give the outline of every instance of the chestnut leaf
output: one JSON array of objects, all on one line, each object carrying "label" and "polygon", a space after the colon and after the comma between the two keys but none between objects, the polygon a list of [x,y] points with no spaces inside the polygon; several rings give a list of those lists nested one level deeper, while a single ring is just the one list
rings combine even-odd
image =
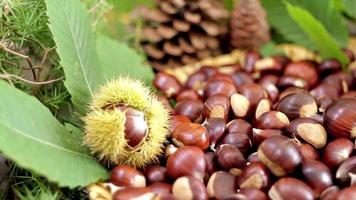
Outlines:
[{"label": "chestnut leaf", "polygon": [[301,7],[295,6],[287,2],[286,3],[288,12],[290,16],[305,32],[317,48],[321,55],[324,59],[333,58],[337,59],[344,65],[348,63],[348,58],[344,55],[339,46],[336,42],[330,35],[321,22],[316,19],[311,13]]},{"label": "chestnut leaf", "polygon": [[64,186],[72,188],[80,186],[85,186],[89,184],[108,177],[107,170],[92,157],[91,157],[87,148],[81,144],[81,136],[82,132],[79,129],[68,125],[68,129],[59,122],[55,118],[46,107],[39,102],[36,98],[28,95],[6,83],[5,81],[0,81],[0,152],[7,157],[15,162],[20,166],[31,170],[45,177],[61,186]]}]

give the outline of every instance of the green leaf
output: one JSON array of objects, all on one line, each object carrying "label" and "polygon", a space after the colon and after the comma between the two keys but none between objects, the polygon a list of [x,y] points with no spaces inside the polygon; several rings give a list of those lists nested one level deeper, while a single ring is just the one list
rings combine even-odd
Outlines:
[{"label": "green leaf", "polygon": [[318,49],[321,55],[325,59],[330,58],[334,58],[338,59],[341,63],[346,64],[348,61],[347,57],[343,54],[336,42],[333,39],[328,32],[320,22],[311,15],[308,11],[297,6],[293,6],[291,3],[286,3],[288,12],[290,16],[305,32],[309,37],[314,44]]},{"label": "green leaf", "polygon": [[81,114],[85,113],[87,105],[90,100],[93,93],[97,86],[101,76],[97,56],[95,49],[95,36],[91,29],[90,21],[84,5],[78,0],[46,0],[47,14],[49,16],[50,28],[53,34],[55,42],[57,46],[57,51],[60,57],[61,61],[66,77],[65,84],[70,94],[71,94],[73,103]]},{"label": "green leaf", "polygon": [[32,170],[46,177],[50,180],[57,183],[61,186],[75,187],[79,186],[83,186],[101,179],[107,178],[107,173],[104,167],[99,164],[94,158],[87,154],[88,150],[72,138],[78,138],[78,135],[73,135],[61,124],[54,118],[48,109],[44,106],[34,97],[30,96],[11,86],[3,81],[0,81],[0,131],[1,135],[0,140],[0,151],[9,158],[15,161],[18,165]]},{"label": "green leaf", "polygon": [[144,64],[144,58],[137,53],[132,49],[125,44],[118,42],[103,35],[99,35],[97,39],[97,50],[99,58],[101,69],[103,76],[103,82],[104,82],[120,75],[128,75],[132,78],[139,79],[144,81],[150,85],[154,77],[154,74],[152,70],[148,65]]},{"label": "green leaf", "polygon": [[[288,1],[295,5],[305,9],[311,13],[316,19],[320,21],[329,32],[339,45],[343,47],[347,45],[348,39],[348,33],[345,21],[343,19],[340,13],[340,10],[336,0],[292,0]],[[272,27],[287,40],[294,43],[301,44],[314,50],[318,49],[313,42],[313,41],[308,38],[306,34],[289,15],[285,3],[284,5],[284,0],[261,0],[262,4],[267,11],[268,17],[269,22]]]},{"label": "green leaf", "polygon": [[355,20],[356,20],[356,0],[342,0],[342,2],[344,6],[343,6],[346,13],[348,15]]}]

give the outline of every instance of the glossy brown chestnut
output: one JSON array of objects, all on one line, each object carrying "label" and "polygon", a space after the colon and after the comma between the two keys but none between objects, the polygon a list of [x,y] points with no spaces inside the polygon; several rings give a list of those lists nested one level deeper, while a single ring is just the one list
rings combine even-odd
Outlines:
[{"label": "glossy brown chestnut", "polygon": [[307,60],[303,60],[303,61],[292,62],[287,65],[284,71],[284,74],[294,76],[305,79],[311,86],[315,85],[317,83],[318,79],[317,65],[315,62]]},{"label": "glossy brown chestnut", "polygon": [[329,83],[333,84],[337,87],[341,87],[342,91],[344,92],[348,92],[351,87],[353,82],[353,78],[351,74],[351,73],[340,71],[342,72],[339,72],[332,74],[328,76],[324,79],[323,80],[324,83]]},{"label": "glossy brown chestnut", "polygon": [[167,171],[168,175],[174,178],[177,178],[183,176],[194,176],[197,178],[202,180],[204,176],[206,167],[206,162],[204,157],[204,153],[200,148],[192,146],[184,146],[182,147],[181,147],[168,158],[167,163]]},{"label": "glossy brown chestnut", "polygon": [[217,161],[220,167],[226,170],[229,170],[233,168],[237,168],[241,169],[245,164],[245,159],[243,155],[237,148],[232,145],[228,144],[222,144],[224,145],[220,145],[217,151]]},{"label": "glossy brown chestnut", "polygon": [[290,94],[301,92],[302,93],[308,93],[308,91],[304,89],[296,87],[288,87],[288,88],[280,92],[278,99],[281,99]]},{"label": "glossy brown chestnut", "polygon": [[260,100],[264,98],[267,98],[267,93],[264,88],[260,85],[255,83],[251,83],[249,84],[245,84],[238,88],[238,92],[249,100],[250,104],[253,108],[257,105]]},{"label": "glossy brown chestnut", "polygon": [[309,160],[319,160],[320,157],[318,152],[317,151],[314,147],[307,143],[297,143],[297,145],[301,154],[303,161]]},{"label": "glossy brown chestnut", "polygon": [[281,74],[283,70],[284,66],[284,64],[282,58],[283,57],[265,57],[255,62],[255,71],[258,71],[263,74],[273,73],[274,74]]},{"label": "glossy brown chestnut", "polygon": [[219,72],[217,68],[215,67],[207,66],[204,66],[200,67],[198,71],[201,72],[203,72],[207,78],[209,78],[213,76]]},{"label": "glossy brown chestnut", "polygon": [[147,187],[143,187],[145,188],[127,188],[120,190],[117,191],[114,195],[113,200],[122,200],[141,199],[153,199],[153,198],[158,195],[154,193]]},{"label": "glossy brown chestnut", "polygon": [[279,77],[278,75],[271,74],[267,74],[263,76],[259,79],[259,84],[263,85],[266,84],[271,84],[276,85],[278,83]]},{"label": "glossy brown chestnut", "polygon": [[354,200],[356,196],[356,185],[352,186],[342,189],[340,192],[337,193],[335,200],[352,200],[350,199]]},{"label": "glossy brown chestnut", "polygon": [[241,189],[248,188],[253,188],[261,190],[266,190],[270,183],[270,174],[267,168],[260,162],[253,162],[255,163],[251,163],[245,167],[240,175],[237,179],[237,184]]},{"label": "glossy brown chestnut", "polygon": [[167,158],[173,154],[174,152],[178,150],[178,146],[177,148],[174,144],[168,144],[165,149],[165,157]]},{"label": "glossy brown chestnut", "polygon": [[271,111],[272,104],[270,100],[266,98],[264,99],[262,99],[257,105],[255,113],[255,119],[257,119],[264,113]]},{"label": "glossy brown chestnut", "polygon": [[333,103],[333,101],[330,97],[326,96],[321,96],[323,97],[318,98],[316,102],[318,107],[318,111],[321,113],[323,113],[327,107]]},{"label": "glossy brown chestnut", "polygon": [[174,109],[174,114],[177,115],[183,115],[187,117],[193,122],[194,122],[198,121],[202,119],[203,103],[199,100],[191,100],[187,99],[189,100],[184,100],[177,103]]},{"label": "glossy brown chestnut", "polygon": [[169,98],[174,97],[181,91],[182,87],[178,80],[173,76],[165,73],[164,72],[160,72],[156,74],[154,79],[153,81],[153,85],[162,92],[165,96]]},{"label": "glossy brown chestnut", "polygon": [[245,70],[246,71],[250,73],[254,71],[255,63],[258,60],[262,58],[262,57],[258,52],[251,50],[247,52],[246,55],[243,66]]},{"label": "glossy brown chestnut", "polygon": [[146,185],[146,180],[143,174],[134,168],[127,166],[121,165],[123,166],[118,166],[113,169],[111,173],[110,182],[117,186],[130,187],[145,187]]},{"label": "glossy brown chestnut", "polygon": [[319,73],[322,77],[326,77],[325,76],[338,71],[342,69],[342,65],[338,60],[334,59],[323,60],[318,66],[318,69]]},{"label": "glossy brown chestnut", "polygon": [[338,186],[332,186],[328,188],[323,191],[320,196],[320,200],[333,200],[337,197],[339,190],[340,190]]},{"label": "glossy brown chestnut", "polygon": [[316,121],[316,120],[309,118],[301,117],[291,121],[290,126],[287,127],[287,131],[290,135],[298,136],[296,137],[300,138],[313,146],[318,149],[322,148],[326,145],[327,139],[327,135],[326,131],[323,126]]},{"label": "glossy brown chestnut", "polygon": [[204,72],[198,71],[189,76],[188,80],[187,80],[185,85],[187,88],[195,90],[199,95],[203,95],[203,93],[207,78],[206,74]]},{"label": "glossy brown chestnut", "polygon": [[302,92],[298,92],[296,93],[290,94],[284,97],[278,101],[276,108],[279,111],[287,115],[290,120],[292,120],[299,117],[309,117],[317,113],[317,105],[313,97],[306,93]]},{"label": "glossy brown chestnut", "polygon": [[192,176],[186,176],[178,178],[175,182],[174,182],[172,190],[173,196],[178,200],[207,200],[208,198],[208,194],[205,186],[203,182],[200,180]]},{"label": "glossy brown chestnut", "polygon": [[309,200],[313,200],[314,198],[313,190],[306,184],[302,181],[294,178],[286,177],[280,179],[276,182],[273,184],[268,193],[268,195],[271,199],[272,200],[288,200],[292,199]]},{"label": "glossy brown chestnut", "polygon": [[247,134],[248,136],[252,136],[252,128],[251,124],[244,120],[240,119],[235,119],[231,121],[226,125],[227,132],[235,132],[243,134]]},{"label": "glossy brown chestnut", "polygon": [[282,131],[281,130],[273,129],[257,129],[253,128],[252,131],[253,135],[251,139],[252,140],[252,144],[257,147],[266,139],[274,135],[282,135]]},{"label": "glossy brown chestnut", "polygon": [[336,137],[356,138],[356,99],[348,98],[343,98],[337,100],[329,106],[326,109],[324,113],[324,124],[326,131]]},{"label": "glossy brown chestnut", "polygon": [[149,165],[151,166],[147,166],[144,170],[144,174],[146,178],[148,183],[152,184],[153,183],[163,182],[167,182],[168,178],[167,173],[166,175],[167,170],[165,167],[157,165]]},{"label": "glossy brown chestnut", "polygon": [[248,114],[250,109],[251,104],[249,100],[244,96],[240,94],[236,93],[235,93],[230,96],[231,107],[236,117],[240,118],[244,118],[247,117]]},{"label": "glossy brown chestnut", "polygon": [[221,94],[226,96],[229,97],[233,94],[236,93],[236,89],[234,84],[228,81],[224,80],[211,80],[206,83],[204,90],[204,95],[205,97],[209,97],[214,95]]},{"label": "glossy brown chestnut", "polygon": [[246,134],[242,134],[238,132],[229,132],[223,137],[220,143],[221,144],[230,144],[237,148],[241,153],[245,156],[249,155],[252,145],[249,136]]},{"label": "glossy brown chestnut", "polygon": [[305,89],[309,89],[310,85],[309,84],[305,79],[293,76],[291,76],[285,75],[280,78],[277,84],[277,86],[279,89],[283,89],[291,87],[295,87]]},{"label": "glossy brown chestnut", "polygon": [[208,177],[210,176],[216,171],[217,167],[216,154],[213,152],[206,152],[204,155],[206,162],[206,172]]},{"label": "glossy brown chestnut", "polygon": [[170,133],[172,133],[178,125],[182,124],[183,123],[191,123],[191,120],[187,117],[183,115],[175,115],[171,117],[170,125],[169,130]]},{"label": "glossy brown chestnut", "polygon": [[214,149],[217,142],[223,135],[225,131],[226,127],[226,123],[224,119],[220,118],[209,118],[205,120],[205,121],[202,125],[205,127],[208,133],[210,142],[210,146],[213,150]]},{"label": "glossy brown chestnut", "polygon": [[243,188],[243,190],[242,188],[238,194],[242,194],[244,198],[240,199],[242,200],[244,199],[248,200],[250,199],[257,200],[268,200],[268,198],[266,194],[260,190],[252,188]]},{"label": "glossy brown chestnut", "polygon": [[309,186],[313,189],[315,196],[315,197],[319,197],[322,192],[327,188],[333,185],[332,174],[330,170],[326,165],[319,161],[313,160],[304,160],[302,164],[302,172]]},{"label": "glossy brown chestnut", "polygon": [[266,91],[269,99],[272,101],[270,102],[276,102],[278,98],[279,94],[279,91],[276,85],[277,84],[267,83],[263,83],[262,86]]},{"label": "glossy brown chestnut", "polygon": [[209,146],[209,136],[207,131],[205,127],[200,124],[194,123],[183,123],[176,127],[172,134],[172,140],[175,145],[179,147],[184,146],[195,146],[201,148],[202,150],[206,150]]},{"label": "glossy brown chestnut", "polygon": [[277,111],[270,111],[264,113],[257,119],[255,123],[255,127],[261,129],[283,129],[287,127],[290,123],[288,118],[284,113]]},{"label": "glossy brown chestnut", "polygon": [[228,116],[230,107],[230,101],[228,97],[224,95],[220,94],[216,95],[214,95],[207,98],[207,99],[204,103],[203,114],[204,118],[222,118],[226,120]]},{"label": "glossy brown chestnut", "polygon": [[258,154],[259,153],[255,152],[251,154],[250,154],[247,159],[247,162],[252,163],[256,162],[260,162],[258,155]]},{"label": "glossy brown chestnut", "polygon": [[231,76],[234,81],[234,83],[236,87],[237,88],[245,84],[249,84],[254,82],[254,81],[250,74],[246,72],[242,71],[238,71],[231,75]]},{"label": "glossy brown chestnut", "polygon": [[[140,111],[130,107],[124,106],[115,106],[114,109],[120,110],[120,111],[125,113],[125,139],[127,140],[129,148],[134,148],[141,144],[143,140],[144,140],[148,133],[148,125],[146,121],[144,113]],[[106,109],[111,109],[107,107]]]},{"label": "glossy brown chestnut", "polygon": [[234,83],[234,82],[231,76],[227,74],[224,74],[219,72],[215,74],[213,75],[215,76],[210,76],[212,77],[208,78],[207,82],[212,81],[220,80],[225,81],[232,83]]},{"label": "glossy brown chestnut", "polygon": [[277,136],[272,136],[263,141],[259,146],[258,151],[258,156],[261,162],[266,165],[273,174],[279,177],[283,176],[295,170],[301,162],[302,158],[298,149],[295,143],[290,139],[284,136],[280,136],[276,135]]},{"label": "glossy brown chestnut", "polygon": [[354,144],[349,140],[344,138],[338,138],[328,143],[324,151],[322,159],[323,163],[324,163],[332,170],[333,170],[339,166],[344,161],[349,158],[354,148]]},{"label": "glossy brown chestnut", "polygon": [[214,173],[213,173],[210,178],[207,185],[207,189],[209,197],[209,198],[224,199],[230,195],[234,194],[236,191],[235,177],[232,175],[226,172],[222,171],[218,171]]},{"label": "glossy brown chestnut", "polygon": [[352,156],[346,160],[341,164],[336,172],[336,177],[341,183],[345,183],[347,182],[351,183],[348,185],[356,185],[356,156]]},{"label": "glossy brown chestnut", "polygon": [[182,91],[177,95],[176,100],[178,102],[184,100],[190,99],[191,100],[201,100],[201,97],[195,90],[191,89],[186,89]]}]

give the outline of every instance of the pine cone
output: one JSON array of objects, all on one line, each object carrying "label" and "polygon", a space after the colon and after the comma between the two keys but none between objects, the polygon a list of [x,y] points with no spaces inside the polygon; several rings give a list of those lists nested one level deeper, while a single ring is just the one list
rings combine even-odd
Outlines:
[{"label": "pine cone", "polygon": [[270,39],[269,25],[267,19],[265,11],[261,5],[259,0],[240,0],[236,6],[233,12],[231,22],[231,44],[234,48],[253,49],[257,49],[263,44],[269,41]]},{"label": "pine cone", "polygon": [[177,67],[187,64],[193,63],[201,59],[211,56],[219,55],[221,52],[221,39],[227,34],[228,30],[227,20],[229,16],[229,12],[225,9],[221,0],[156,0],[156,7],[155,9],[143,14],[144,20],[144,27],[142,30],[142,36],[141,43],[151,65],[158,70]]}]

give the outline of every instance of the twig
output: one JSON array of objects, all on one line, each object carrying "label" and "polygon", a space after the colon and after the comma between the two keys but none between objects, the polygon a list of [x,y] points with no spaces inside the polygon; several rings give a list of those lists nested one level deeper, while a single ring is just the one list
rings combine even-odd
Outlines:
[{"label": "twig", "polygon": [[8,80],[12,82],[12,79],[16,79],[32,85],[45,85],[50,84],[61,80],[65,77],[62,77],[55,79],[47,81],[40,82],[36,82],[28,80],[18,76],[11,74],[0,74],[0,79],[3,79]]},{"label": "twig", "polygon": [[26,60],[30,67],[34,80],[38,79],[37,78],[34,68],[34,67],[29,56],[25,55],[22,54],[12,50],[8,48],[2,43],[0,43],[0,49],[2,49],[7,52],[14,55],[24,59],[26,59]]}]

